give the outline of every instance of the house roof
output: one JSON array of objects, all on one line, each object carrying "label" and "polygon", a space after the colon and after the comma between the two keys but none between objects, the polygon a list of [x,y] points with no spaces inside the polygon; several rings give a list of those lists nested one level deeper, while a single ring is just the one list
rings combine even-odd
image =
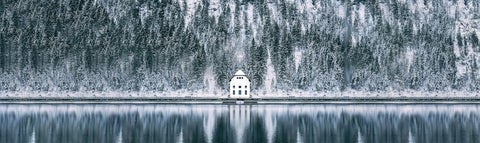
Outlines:
[{"label": "house roof", "polygon": [[230,83],[232,79],[237,76],[242,76],[247,77],[248,81],[251,82],[250,80],[242,70],[238,70],[230,79],[229,81]]},{"label": "house roof", "polygon": [[234,75],[235,76],[245,76],[246,75],[242,70],[238,70]]}]

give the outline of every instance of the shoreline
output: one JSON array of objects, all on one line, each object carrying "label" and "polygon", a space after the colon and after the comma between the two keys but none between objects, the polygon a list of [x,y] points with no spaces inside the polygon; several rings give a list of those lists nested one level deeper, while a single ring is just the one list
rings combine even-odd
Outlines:
[{"label": "shoreline", "polygon": [[207,97],[77,97],[71,98],[49,97],[34,98],[16,97],[0,97],[0,104],[8,104],[12,103],[23,104],[61,104],[65,103],[80,104],[238,104],[237,101],[241,101],[241,104],[480,104],[480,97],[266,97],[260,98],[238,99]]}]

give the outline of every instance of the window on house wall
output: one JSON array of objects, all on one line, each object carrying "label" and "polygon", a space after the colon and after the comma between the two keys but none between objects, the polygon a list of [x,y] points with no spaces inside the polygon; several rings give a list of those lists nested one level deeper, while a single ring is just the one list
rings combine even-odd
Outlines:
[{"label": "window on house wall", "polygon": [[248,95],[248,93],[246,89],[245,91],[245,95]]},{"label": "window on house wall", "polygon": [[247,88],[247,86],[244,87]]},{"label": "window on house wall", "polygon": [[235,86],[232,87],[235,88]]},{"label": "window on house wall", "polygon": [[240,96],[241,94],[242,96],[241,91],[242,90],[238,90]]},{"label": "window on house wall", "polygon": [[231,95],[235,95],[235,90],[233,90],[233,94]]},{"label": "window on house wall", "polygon": [[238,87],[241,88],[241,86]]}]

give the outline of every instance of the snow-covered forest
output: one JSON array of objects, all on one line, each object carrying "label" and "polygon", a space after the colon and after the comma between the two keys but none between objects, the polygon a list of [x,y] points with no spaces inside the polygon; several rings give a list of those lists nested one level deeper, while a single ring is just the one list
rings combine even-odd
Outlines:
[{"label": "snow-covered forest", "polygon": [[0,91],[171,91],[176,90],[199,91],[226,90],[230,76],[240,68],[251,77],[254,91],[268,90],[341,91],[347,90],[370,91],[480,91],[480,1],[472,0],[385,0],[381,1],[365,0],[116,0],[2,0],[0,10]]}]

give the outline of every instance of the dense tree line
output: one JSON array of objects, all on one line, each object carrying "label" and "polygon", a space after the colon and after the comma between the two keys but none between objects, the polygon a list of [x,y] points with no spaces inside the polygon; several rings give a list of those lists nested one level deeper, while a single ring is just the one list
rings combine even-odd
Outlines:
[{"label": "dense tree line", "polygon": [[[259,90],[263,89],[267,67],[266,62],[269,57],[272,61],[277,81],[275,88],[285,90],[297,89],[318,91],[345,90],[353,89],[370,91],[401,90],[407,89],[437,91],[453,89],[464,90],[478,90],[480,86],[479,56],[480,46],[476,28],[468,32],[458,30],[459,20],[469,14],[474,15],[480,6],[477,1],[463,1],[473,9],[467,12],[457,9],[454,16],[449,15],[449,4],[461,4],[455,0],[449,3],[431,0],[425,0],[421,3],[411,0],[405,2],[395,1],[378,2],[374,1],[275,1],[221,1],[219,8],[211,8],[211,1],[176,1],[170,0],[150,1],[66,0],[53,1],[10,0],[1,2],[0,15],[0,90],[64,90],[71,91],[88,90],[101,91],[116,90],[131,91],[200,90],[205,89],[203,82],[205,72],[209,66],[213,68],[218,88],[225,89],[232,74],[239,69],[246,71],[253,83],[253,89]],[[295,67],[295,53],[300,51],[302,54],[300,67]],[[216,17],[211,14],[217,12],[221,13]],[[411,4],[416,5],[413,10]]]}]

